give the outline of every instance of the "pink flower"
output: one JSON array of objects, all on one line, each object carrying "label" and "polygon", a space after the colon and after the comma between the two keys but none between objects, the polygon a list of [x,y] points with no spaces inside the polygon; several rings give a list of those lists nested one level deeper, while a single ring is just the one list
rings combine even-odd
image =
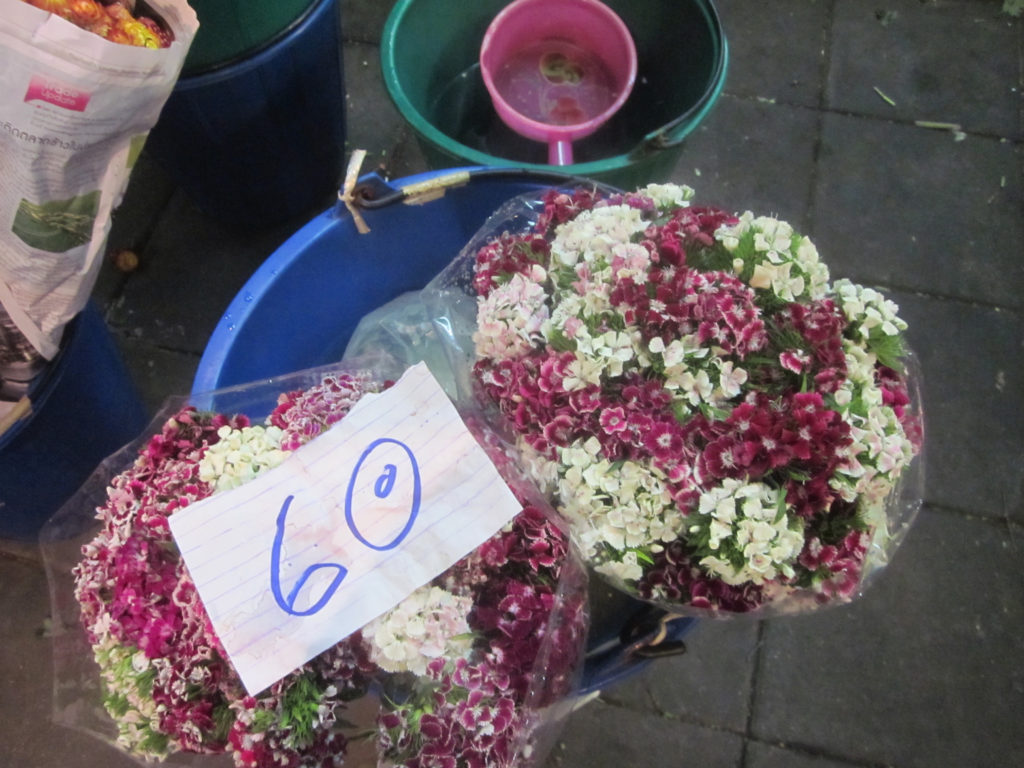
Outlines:
[{"label": "pink flower", "polygon": [[644,446],[651,454],[655,462],[666,462],[677,456],[682,452],[684,444],[681,429],[674,421],[658,421],[649,429],[644,437]]},{"label": "pink flower", "polygon": [[809,363],[810,357],[808,353],[801,350],[785,350],[779,354],[779,361],[781,366],[785,369],[796,374],[801,374]]},{"label": "pink flower", "polygon": [[625,411],[620,405],[603,410],[599,418],[599,422],[606,433],[611,434],[617,434],[626,431],[628,427]]},{"label": "pink flower", "polygon": [[[706,545],[701,528],[683,525],[678,543],[659,552],[666,525],[693,511],[696,502],[724,480],[758,482],[771,490],[785,544],[786,560],[766,590],[773,601],[824,579],[812,567],[843,563],[827,580],[834,596],[855,587],[861,570],[855,554],[843,555],[838,541],[843,494],[851,493],[839,471],[848,465],[858,387],[872,387],[861,369],[849,375],[846,360],[885,359],[892,349],[867,349],[868,342],[847,326],[859,294],[852,293],[840,303],[812,244],[783,222],[747,213],[738,219],[719,209],[690,206],[675,190],[651,187],[645,191],[602,197],[592,190],[544,195],[545,209],[534,232],[550,240],[556,227],[598,207],[602,216],[584,216],[558,240],[561,250],[580,242],[579,259],[564,253],[549,266],[551,279],[543,285],[549,317],[567,316],[548,348],[541,339],[517,356],[516,369],[499,368],[498,360],[481,359],[474,368],[483,394],[507,417],[522,442],[541,455],[531,457],[547,482],[558,475],[556,498],[573,518],[599,535],[616,528],[603,504],[608,492],[590,493],[582,466],[592,455],[595,467],[651,472],[667,494],[657,540],[643,559],[605,540],[591,558],[615,578],[635,583],[641,597],[714,610],[751,610],[770,598],[750,584],[728,585],[720,577],[730,564],[707,553],[693,563],[689,556]],[[920,445],[920,418],[911,410],[904,380],[893,370],[877,364],[875,385],[900,422],[891,441],[905,456],[906,441]],[[630,339],[628,366],[580,368],[601,333]],[[765,573],[756,547],[733,547],[727,552],[736,573]],[[752,285],[763,281],[757,269],[792,277],[789,302],[776,291],[755,290]],[[822,540],[796,558],[796,550],[817,536]]]}]

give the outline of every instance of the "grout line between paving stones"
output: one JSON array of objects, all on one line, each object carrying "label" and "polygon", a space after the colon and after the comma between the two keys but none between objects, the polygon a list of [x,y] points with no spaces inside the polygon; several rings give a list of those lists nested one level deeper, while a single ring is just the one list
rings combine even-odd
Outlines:
[{"label": "grout line between paving stones", "polygon": [[[963,127],[959,123],[934,120],[926,116],[913,118],[896,116],[887,116],[825,106],[824,104],[813,106],[794,101],[735,93],[725,89],[721,95],[741,101],[815,112],[823,116],[827,115],[857,119],[889,124],[895,126],[916,128],[922,131],[951,133],[951,140],[955,140],[954,133],[963,135],[965,140],[973,138],[999,141],[1019,146],[1024,146],[1024,128],[1019,136],[1007,136],[999,133],[982,131]],[[817,160],[817,150],[813,158]]]},{"label": "grout line between paving stones", "polygon": [[[842,754],[833,752],[817,747],[796,742],[778,742],[766,741],[752,738],[750,741],[767,746],[774,747],[806,758],[827,760],[831,763],[841,764],[850,768],[902,768],[896,764],[885,762],[866,762],[850,758]],[[747,768],[746,764],[741,764],[740,768]]]},{"label": "grout line between paving stones", "polygon": [[750,679],[750,684],[747,705],[746,720],[744,725],[743,738],[740,760],[740,768],[746,768],[748,756],[748,746],[751,741],[757,741],[753,735],[754,712],[758,689],[759,674],[761,668],[764,643],[765,625],[764,621],[758,621],[757,634],[754,650]]}]

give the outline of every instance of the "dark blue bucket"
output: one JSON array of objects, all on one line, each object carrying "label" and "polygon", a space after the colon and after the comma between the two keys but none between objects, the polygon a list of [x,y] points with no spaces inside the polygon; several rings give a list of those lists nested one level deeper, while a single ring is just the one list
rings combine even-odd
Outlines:
[{"label": "dark blue bucket", "polygon": [[29,390],[30,411],[0,436],[0,537],[26,540],[34,539],[47,519],[74,494],[104,458],[137,437],[147,421],[145,409],[121,357],[97,308],[91,302],[67,327],[61,350]]},{"label": "dark blue bucket", "polygon": [[309,214],[323,207],[341,178],[344,148],[345,122],[339,0],[318,0],[283,33],[263,48],[223,66],[179,79],[147,141],[147,150],[202,211],[231,228],[266,228]]},{"label": "dark blue bucket", "polygon": [[[371,232],[361,236],[344,208],[325,211],[299,230],[264,262],[235,297],[212,334],[197,369],[192,392],[201,393],[338,361],[361,318],[405,292],[421,289],[459,252],[497,207],[514,196],[568,180],[557,173],[481,168],[426,173],[397,180],[389,185],[374,175],[361,179],[360,185],[379,207],[363,211]],[[583,684],[584,692],[600,689],[644,667],[652,657],[682,650],[682,636],[695,625],[692,619],[673,619],[653,607],[616,593],[604,595],[591,606],[594,615]],[[389,197],[401,198],[422,183],[436,182],[440,177],[465,179],[465,185],[447,188],[444,196],[421,205],[381,204]]]}]

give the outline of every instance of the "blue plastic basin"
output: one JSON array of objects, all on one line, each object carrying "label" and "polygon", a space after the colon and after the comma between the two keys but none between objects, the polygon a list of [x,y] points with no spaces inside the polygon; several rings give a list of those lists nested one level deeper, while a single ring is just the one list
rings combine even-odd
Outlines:
[{"label": "blue plastic basin", "polygon": [[[212,334],[197,369],[192,391],[197,394],[339,361],[360,318],[403,293],[420,289],[445,267],[501,204],[514,196],[551,185],[527,174],[494,178],[481,175],[465,186],[449,189],[442,198],[417,206],[394,204],[363,214],[372,231],[361,236],[346,211],[327,210],[302,227],[260,266],[231,303]],[[591,609],[598,619],[592,626],[582,692],[601,689],[644,668],[651,659],[626,654],[627,641],[620,636],[627,627],[656,624],[663,612],[620,594],[601,598],[600,606]],[[663,649],[677,643],[696,624],[691,618],[669,621]],[[478,171],[480,167],[430,172],[393,181],[393,187],[402,188],[458,170]]]},{"label": "blue plastic basin", "polygon": [[31,413],[0,436],[0,536],[15,539],[34,539],[45,522],[73,495],[104,458],[137,437],[148,417],[132,380],[98,309],[91,302],[67,327],[61,350],[30,390]]}]

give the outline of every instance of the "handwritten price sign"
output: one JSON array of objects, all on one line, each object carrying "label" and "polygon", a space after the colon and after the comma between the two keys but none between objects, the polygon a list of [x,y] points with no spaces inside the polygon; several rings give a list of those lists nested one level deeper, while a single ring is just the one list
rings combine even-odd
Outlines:
[{"label": "handwritten price sign", "polygon": [[219,637],[249,694],[257,693],[394,606],[496,533],[521,507],[424,364],[411,367],[395,386],[381,394],[365,396],[335,428],[294,452],[282,465],[246,484],[183,509],[170,518],[171,530]]}]

